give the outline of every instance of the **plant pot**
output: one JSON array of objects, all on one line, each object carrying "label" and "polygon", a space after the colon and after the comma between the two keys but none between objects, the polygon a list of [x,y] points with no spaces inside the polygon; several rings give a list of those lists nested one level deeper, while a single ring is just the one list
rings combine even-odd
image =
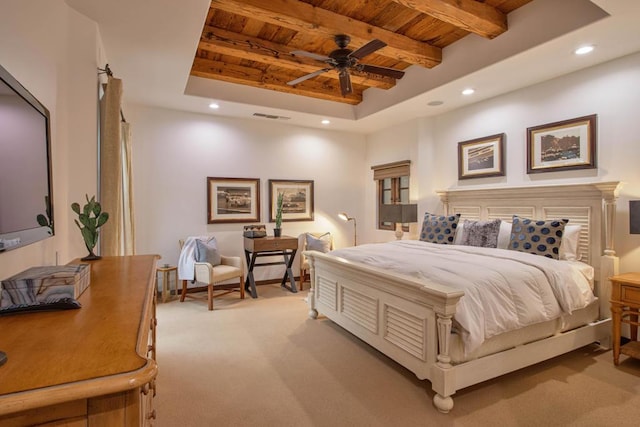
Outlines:
[{"label": "plant pot", "polygon": [[89,254],[81,259],[81,261],[87,261],[98,260],[102,258],[101,256],[94,254],[93,250],[91,249],[89,249]]},{"label": "plant pot", "polygon": [[282,229],[280,228],[274,228],[274,237],[281,237],[281,235]]}]

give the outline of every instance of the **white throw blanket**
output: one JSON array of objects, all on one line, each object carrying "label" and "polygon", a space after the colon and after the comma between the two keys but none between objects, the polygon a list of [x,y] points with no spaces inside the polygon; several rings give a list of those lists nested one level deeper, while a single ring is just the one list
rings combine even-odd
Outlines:
[{"label": "white throw blanket", "polygon": [[196,250],[196,240],[201,240],[208,243],[215,240],[215,236],[194,236],[186,238],[180,253],[177,268],[178,276],[178,280],[194,280],[195,276],[195,270],[194,270],[196,258],[195,252]]},{"label": "white throw blanket", "polygon": [[569,314],[574,310],[585,307],[595,299],[588,280],[580,269],[568,262],[510,250],[454,245],[444,245],[408,240],[371,244],[332,251],[332,255],[421,279],[424,278],[465,292],[456,309],[455,320],[462,329],[460,333],[465,344],[465,350],[468,354],[481,345],[484,340],[508,331],[559,317],[563,313]]}]

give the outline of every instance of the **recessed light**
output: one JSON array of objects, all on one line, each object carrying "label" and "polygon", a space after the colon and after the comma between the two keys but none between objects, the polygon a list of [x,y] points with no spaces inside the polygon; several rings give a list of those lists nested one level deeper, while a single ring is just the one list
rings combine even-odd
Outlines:
[{"label": "recessed light", "polygon": [[327,125],[331,123],[329,120],[325,119],[320,122],[324,125]]},{"label": "recessed light", "polygon": [[592,45],[584,45],[586,46],[582,46],[576,49],[574,52],[577,55],[584,55],[590,53],[594,50],[594,46]]},{"label": "recessed light", "polygon": [[211,103],[210,105],[209,103],[209,108],[214,109],[218,109],[219,107],[220,106],[216,103]]},{"label": "recessed light", "polygon": [[466,88],[468,89],[464,89],[462,92],[463,95],[470,95],[474,93],[475,91],[475,90],[471,88]]},{"label": "recessed light", "polygon": [[439,100],[434,100],[436,101],[431,101],[426,104],[429,106],[439,106],[443,104],[444,104],[444,102]]}]

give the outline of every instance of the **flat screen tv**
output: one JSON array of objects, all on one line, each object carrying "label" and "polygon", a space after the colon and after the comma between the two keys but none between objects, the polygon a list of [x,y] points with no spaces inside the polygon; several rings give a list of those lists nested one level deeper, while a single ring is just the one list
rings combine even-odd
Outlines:
[{"label": "flat screen tv", "polygon": [[53,218],[53,204],[50,150],[50,115],[48,109],[42,104],[5,69],[0,65],[0,253],[42,240],[54,235]]}]

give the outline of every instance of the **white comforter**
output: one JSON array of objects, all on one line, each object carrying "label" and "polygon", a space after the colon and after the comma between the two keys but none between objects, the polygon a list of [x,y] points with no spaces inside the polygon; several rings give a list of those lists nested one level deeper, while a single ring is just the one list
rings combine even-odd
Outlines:
[{"label": "white comforter", "polygon": [[332,255],[382,268],[418,278],[426,278],[438,283],[464,290],[465,294],[458,303],[455,319],[461,328],[460,332],[465,344],[465,352],[469,353],[481,345],[484,340],[505,332],[558,317],[564,313],[570,314],[574,310],[583,308],[595,300],[589,282],[581,270],[569,262],[509,250],[453,245],[442,245],[410,240],[365,245],[332,251]]}]

